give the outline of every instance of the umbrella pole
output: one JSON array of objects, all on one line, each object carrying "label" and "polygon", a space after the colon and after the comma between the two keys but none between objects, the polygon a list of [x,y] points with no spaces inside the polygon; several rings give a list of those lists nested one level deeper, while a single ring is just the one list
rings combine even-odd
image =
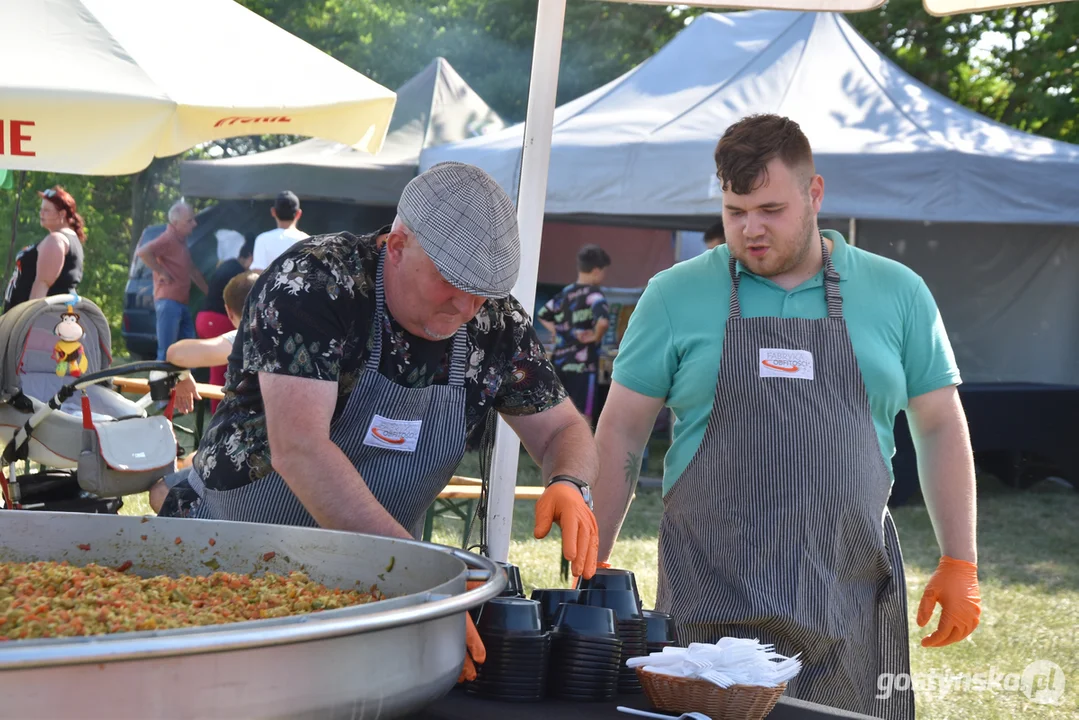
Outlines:
[{"label": "umbrella pole", "polygon": [[19,210],[20,212],[21,194],[23,189],[26,171],[19,171],[15,181],[15,201],[11,225],[11,234],[9,250],[4,278],[6,278],[10,275],[15,255]]},{"label": "umbrella pole", "polygon": [[[525,125],[517,203],[518,219],[522,246],[520,273],[512,293],[531,316],[535,300],[557,86],[566,6],[566,0],[539,0]],[[507,562],[512,525],[512,517],[519,456],[519,440],[505,421],[499,418],[492,464],[492,477],[486,522],[490,558],[498,561]]]}]

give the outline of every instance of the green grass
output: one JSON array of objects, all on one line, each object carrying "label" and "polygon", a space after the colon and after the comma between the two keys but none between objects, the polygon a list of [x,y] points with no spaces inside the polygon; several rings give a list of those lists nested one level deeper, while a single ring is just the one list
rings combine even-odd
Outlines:
[{"label": "green grass", "polygon": [[1045,484],[1021,494],[984,483],[979,499],[979,573],[983,604],[982,624],[966,641],[941,649],[923,649],[916,643],[936,624],[936,616],[925,631],[916,626],[915,617],[922,590],[936,566],[938,554],[927,512],[921,505],[897,509],[895,518],[903,544],[907,573],[913,671],[927,678],[934,673],[967,674],[986,672],[1019,673],[1033,660],[1051,660],[1063,670],[1067,685],[1060,702],[1052,706],[1032,704],[1022,692],[959,691],[955,693],[919,692],[920,717],[954,720],[1026,717],[1064,719],[1079,716],[1079,535],[1076,531],[1079,508],[1079,493]]},{"label": "green grass", "polygon": [[[918,717],[934,720],[1012,720],[1016,717],[1070,720],[1079,714],[1079,493],[1046,483],[1025,492],[1010,491],[990,479],[980,485],[979,524],[980,579],[983,604],[982,624],[968,640],[942,649],[922,649],[919,641],[935,627],[937,615],[924,630],[915,625],[916,604],[940,557],[925,507],[915,504],[893,512],[903,546],[908,585],[912,667],[916,679],[979,673],[1020,673],[1033,660],[1051,660],[1063,670],[1067,685],[1062,701],[1052,706],[1032,704],[1022,692],[1001,690],[994,692],[969,689],[918,691]],[[657,536],[662,507],[659,490],[641,488],[632,507],[612,557],[613,566],[633,570],[646,607],[655,604]],[[560,542],[557,528],[544,540],[533,539],[534,502],[520,501],[515,504],[510,560],[520,567],[527,594],[536,587],[567,587],[560,575]],[[460,545],[461,522],[437,518],[433,541],[449,545]],[[518,482],[523,485],[540,485],[538,468],[522,452]],[[151,512],[143,497],[127,499],[123,513],[139,514]],[[476,457],[467,457],[458,473],[478,477]],[[649,471],[658,474],[658,464],[654,458]]]}]

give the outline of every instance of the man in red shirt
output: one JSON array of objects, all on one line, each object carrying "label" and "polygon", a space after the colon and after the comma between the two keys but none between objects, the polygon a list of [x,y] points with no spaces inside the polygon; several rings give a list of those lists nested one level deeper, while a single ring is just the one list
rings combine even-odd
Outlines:
[{"label": "man in red shirt", "polygon": [[183,201],[179,201],[170,208],[168,215],[168,225],[163,233],[157,238],[138,249],[137,254],[153,272],[154,295],[158,344],[157,359],[164,362],[169,346],[178,340],[196,337],[193,319],[188,307],[191,283],[196,284],[205,294],[209,290],[203,276],[193,264],[187,245],[187,238],[197,225],[193,209]]}]

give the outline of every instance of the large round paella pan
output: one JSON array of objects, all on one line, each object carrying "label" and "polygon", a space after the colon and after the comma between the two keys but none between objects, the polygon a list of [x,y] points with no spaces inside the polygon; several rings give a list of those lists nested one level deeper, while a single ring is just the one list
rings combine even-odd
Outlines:
[{"label": "large round paella pan", "polygon": [[[437,545],[327,530],[212,521],[83,514],[0,511],[0,562],[58,561],[83,566],[93,563],[140,575],[205,576],[213,573],[280,574],[301,571],[318,584],[349,590],[375,588],[387,598],[365,604],[280,617],[157,631],[111,632],[91,636],[9,640],[0,644],[0,718],[390,718],[403,716],[441,697],[452,688],[464,660],[465,612],[502,592],[506,574],[486,558]],[[482,586],[466,592],[466,579],[487,580]]]}]

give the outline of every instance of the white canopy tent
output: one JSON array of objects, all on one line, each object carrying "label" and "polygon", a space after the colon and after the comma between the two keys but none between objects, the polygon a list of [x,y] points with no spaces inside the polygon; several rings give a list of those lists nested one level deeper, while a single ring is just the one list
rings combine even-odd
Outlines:
[{"label": "white canopy tent", "polygon": [[[557,83],[566,5],[567,0],[538,0],[537,18],[526,120],[523,128],[521,170],[517,201],[522,244],[522,267],[513,293],[527,308],[534,305],[541,235],[544,216]],[[486,515],[490,557],[500,561],[507,561],[512,525],[512,515],[519,454],[519,440],[506,423],[500,419],[492,464],[491,486]],[[849,12],[872,10],[884,4],[884,0],[698,0],[692,5],[730,9],[769,9]],[[924,0],[928,13],[940,15],[982,11],[1003,7],[1043,4],[1040,0],[1033,2],[1009,2],[1005,0]],[[669,5],[658,0],[650,0],[656,4]]]},{"label": "white canopy tent", "polygon": [[[752,11],[699,16],[647,61],[605,85],[555,109],[545,214],[549,216],[601,216],[627,219],[627,224],[684,228],[699,225],[678,220],[717,216],[721,194],[712,153],[721,130],[753,112],[774,112],[796,120],[809,137],[817,168],[827,182],[823,217],[977,223],[1079,224],[1079,146],[1035,136],[991,121],[924,86],[878,52],[841,14],[785,11]],[[426,150],[421,168],[449,159],[479,165],[513,193],[520,177],[522,125],[489,136]]]},{"label": "white canopy tent", "polygon": [[[255,134],[288,134],[332,139],[372,153],[380,150],[395,103],[394,93],[231,0],[11,0],[0,4],[0,66],[6,70],[0,80],[0,168],[116,176],[141,171],[156,157],[169,157],[211,140]],[[209,43],[204,34],[214,26],[228,28],[227,36]]]}]

